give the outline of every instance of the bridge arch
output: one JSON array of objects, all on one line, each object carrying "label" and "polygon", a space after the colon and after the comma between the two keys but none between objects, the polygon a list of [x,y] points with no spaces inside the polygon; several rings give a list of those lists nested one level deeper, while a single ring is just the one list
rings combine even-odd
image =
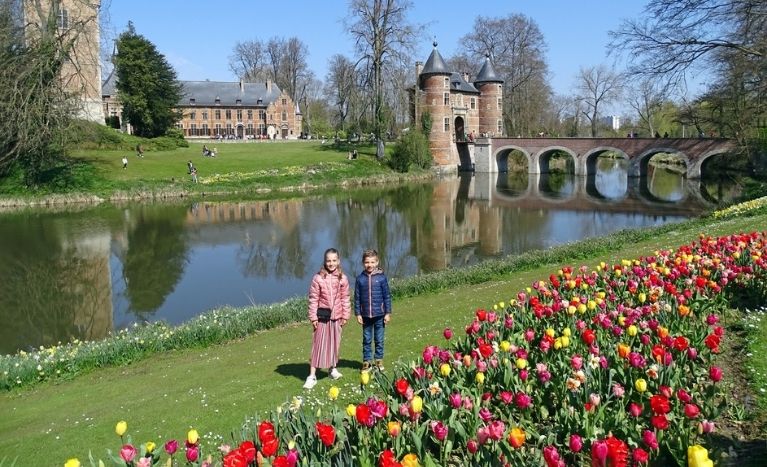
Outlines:
[{"label": "bridge arch", "polygon": [[572,159],[576,174],[578,174],[578,156],[576,152],[564,146],[549,146],[542,149],[533,155],[531,159],[532,163],[534,164],[538,171],[537,173],[550,173],[549,169],[550,155],[555,152],[563,152],[569,155]]},{"label": "bridge arch", "polygon": [[528,166],[528,173],[535,173],[531,171],[534,167],[532,158],[529,152],[524,149],[523,147],[514,145],[506,145],[496,150],[494,155],[496,167],[498,172],[508,172],[508,158],[511,152],[515,151],[519,151],[525,156]]},{"label": "bridge arch", "polygon": [[702,170],[703,165],[706,160],[719,155],[729,154],[732,152],[726,148],[718,148],[705,153],[697,158],[694,162],[687,164],[687,175],[686,173],[688,179],[697,179],[701,178]]},{"label": "bridge arch", "polygon": [[647,150],[641,153],[630,161],[628,172],[630,177],[639,177],[646,176],[648,172],[648,167],[650,159],[656,154],[665,153],[675,154],[681,157],[685,164],[686,169],[689,171],[690,163],[690,158],[683,152],[678,149],[670,147],[656,147]]},{"label": "bridge arch", "polygon": [[630,156],[622,150],[611,146],[598,146],[585,153],[580,159],[581,166],[580,171],[576,170],[576,174],[587,176],[595,175],[597,171],[597,159],[599,155],[605,152],[612,152],[618,154],[622,159],[630,160]]}]

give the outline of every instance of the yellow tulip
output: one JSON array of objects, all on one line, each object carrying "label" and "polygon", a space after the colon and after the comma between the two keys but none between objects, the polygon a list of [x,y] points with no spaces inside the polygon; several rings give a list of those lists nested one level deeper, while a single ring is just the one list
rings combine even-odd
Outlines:
[{"label": "yellow tulip", "polygon": [[296,443],[295,442],[292,438],[288,443],[288,450],[294,450],[295,448]]},{"label": "yellow tulip", "polygon": [[499,304],[500,309],[501,308],[505,308],[505,304],[502,300]]},{"label": "yellow tulip", "polygon": [[355,417],[356,413],[356,406],[353,404],[348,404],[346,408],[346,412],[349,417]]},{"label": "yellow tulip", "polygon": [[713,461],[709,459],[707,449],[706,449],[700,445],[688,446],[688,467],[713,467]]},{"label": "yellow tulip", "polygon": [[589,310],[593,311],[596,307],[597,305],[596,301],[592,300],[588,300],[587,305],[588,310]]},{"label": "yellow tulip", "polygon": [[411,401],[411,406],[414,413],[419,413],[422,411],[423,407],[423,401],[421,397],[419,396],[414,396],[412,400]]},{"label": "yellow tulip", "polygon": [[154,450],[156,447],[156,443],[152,442],[153,441],[149,441],[145,443],[145,446],[146,452],[151,454]]},{"label": "yellow tulip", "polygon": [[556,350],[560,350],[563,346],[563,342],[561,337],[559,337],[555,339],[554,344],[554,349]]},{"label": "yellow tulip", "polygon": [[646,294],[643,292],[642,292],[638,294],[638,299],[640,303],[644,303],[646,300]]},{"label": "yellow tulip", "polygon": [[331,386],[328,392],[328,396],[330,400],[335,400],[339,397],[340,389],[336,386]]},{"label": "yellow tulip", "polygon": [[116,434],[121,437],[126,433],[127,429],[127,422],[123,421],[119,421],[116,425],[115,430]]},{"label": "yellow tulip", "polygon": [[645,379],[640,378],[635,381],[635,388],[641,393],[645,392],[647,389],[647,383]]},{"label": "yellow tulip", "polygon": [[585,313],[587,309],[587,305],[586,305],[582,303],[577,306],[577,309],[580,314],[584,314]]},{"label": "yellow tulip", "polygon": [[526,359],[521,358],[517,358],[515,363],[518,369],[524,369],[526,368],[528,363]]},{"label": "yellow tulip", "polygon": [[628,328],[628,333],[630,337],[636,336],[638,332],[638,328],[634,325],[630,325]]},{"label": "yellow tulip", "polygon": [[446,377],[450,375],[451,371],[451,367],[448,363],[443,363],[440,367],[440,374],[444,377]]},{"label": "yellow tulip", "polygon": [[362,385],[366,385],[369,383],[370,379],[370,374],[368,370],[362,370],[360,374],[360,381]]},{"label": "yellow tulip", "polygon": [[398,421],[389,421],[387,424],[387,430],[390,436],[395,437],[399,435],[401,431],[401,423]]},{"label": "yellow tulip", "polygon": [[406,455],[403,458],[401,463],[402,467],[420,467],[421,465],[418,458],[416,454],[410,453]]},{"label": "yellow tulip", "polygon": [[564,335],[559,339],[561,339],[561,343],[563,347],[568,347],[570,343],[570,339],[568,335]]},{"label": "yellow tulip", "polygon": [[621,277],[622,275],[622,270],[618,269],[614,271],[615,276],[617,277]]},{"label": "yellow tulip", "polygon": [[501,341],[499,345],[501,350],[504,352],[508,352],[511,346],[510,342],[505,340],[503,341]]},{"label": "yellow tulip", "polygon": [[67,460],[63,467],[81,467],[81,463],[80,462],[77,458],[72,458],[68,460]]},{"label": "yellow tulip", "polygon": [[625,326],[626,318],[626,317],[622,315],[618,317],[618,324],[621,326]]},{"label": "yellow tulip", "polygon": [[571,331],[569,327],[565,327],[562,332],[562,335],[568,337],[572,336],[571,335]]},{"label": "yellow tulip", "polygon": [[197,443],[199,439],[199,435],[197,431],[194,429],[189,430],[189,431],[187,435],[187,440],[189,444],[195,444]]},{"label": "yellow tulip", "polygon": [[575,306],[571,305],[569,305],[567,309],[567,314],[569,315],[573,315],[576,313],[577,309]]},{"label": "yellow tulip", "polygon": [[475,377],[475,381],[479,384],[483,384],[485,379],[485,377],[484,373],[478,372]]},{"label": "yellow tulip", "polygon": [[550,337],[554,337],[555,335],[556,334],[554,329],[552,328],[548,328],[545,330],[545,334]]}]

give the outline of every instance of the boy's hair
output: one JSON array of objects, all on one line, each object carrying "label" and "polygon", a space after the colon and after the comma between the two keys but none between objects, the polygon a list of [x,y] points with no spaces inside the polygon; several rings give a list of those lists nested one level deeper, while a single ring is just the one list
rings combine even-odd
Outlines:
[{"label": "boy's hair", "polygon": [[374,249],[367,249],[363,251],[362,256],[362,260],[364,263],[364,260],[370,257],[375,257],[377,258],[379,256],[377,251]]}]

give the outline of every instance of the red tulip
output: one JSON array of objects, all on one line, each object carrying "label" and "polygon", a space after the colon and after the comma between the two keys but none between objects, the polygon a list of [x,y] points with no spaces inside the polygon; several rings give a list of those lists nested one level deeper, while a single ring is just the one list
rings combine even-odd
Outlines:
[{"label": "red tulip", "polygon": [[336,434],[334,427],[330,425],[317,422],[315,426],[322,444],[328,447],[332,446],[335,442]]},{"label": "red tulip", "polygon": [[259,440],[262,444],[275,438],[275,434],[274,427],[272,423],[267,421],[262,421],[259,426],[258,431]]},{"label": "red tulip", "polygon": [[709,371],[709,373],[710,379],[714,382],[718,382],[722,379],[723,375],[723,372],[721,368],[716,366],[712,366]]},{"label": "red tulip", "polygon": [[700,414],[700,410],[697,405],[693,404],[686,404],[684,408],[684,412],[687,417],[690,418],[696,418]]}]

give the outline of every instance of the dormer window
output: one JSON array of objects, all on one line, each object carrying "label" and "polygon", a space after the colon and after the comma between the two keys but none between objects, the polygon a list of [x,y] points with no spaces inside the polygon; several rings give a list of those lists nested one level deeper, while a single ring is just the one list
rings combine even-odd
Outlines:
[{"label": "dormer window", "polygon": [[215,99],[215,103],[216,105],[220,105],[220,97],[217,96]]},{"label": "dormer window", "polygon": [[258,99],[257,100],[257,104],[260,105],[263,103],[262,99],[260,98]]},{"label": "dormer window", "polygon": [[241,105],[242,103],[241,99],[236,99],[236,105]]},{"label": "dormer window", "polygon": [[196,100],[194,99],[196,98],[190,98],[189,100],[189,104],[191,105],[195,105]]}]

